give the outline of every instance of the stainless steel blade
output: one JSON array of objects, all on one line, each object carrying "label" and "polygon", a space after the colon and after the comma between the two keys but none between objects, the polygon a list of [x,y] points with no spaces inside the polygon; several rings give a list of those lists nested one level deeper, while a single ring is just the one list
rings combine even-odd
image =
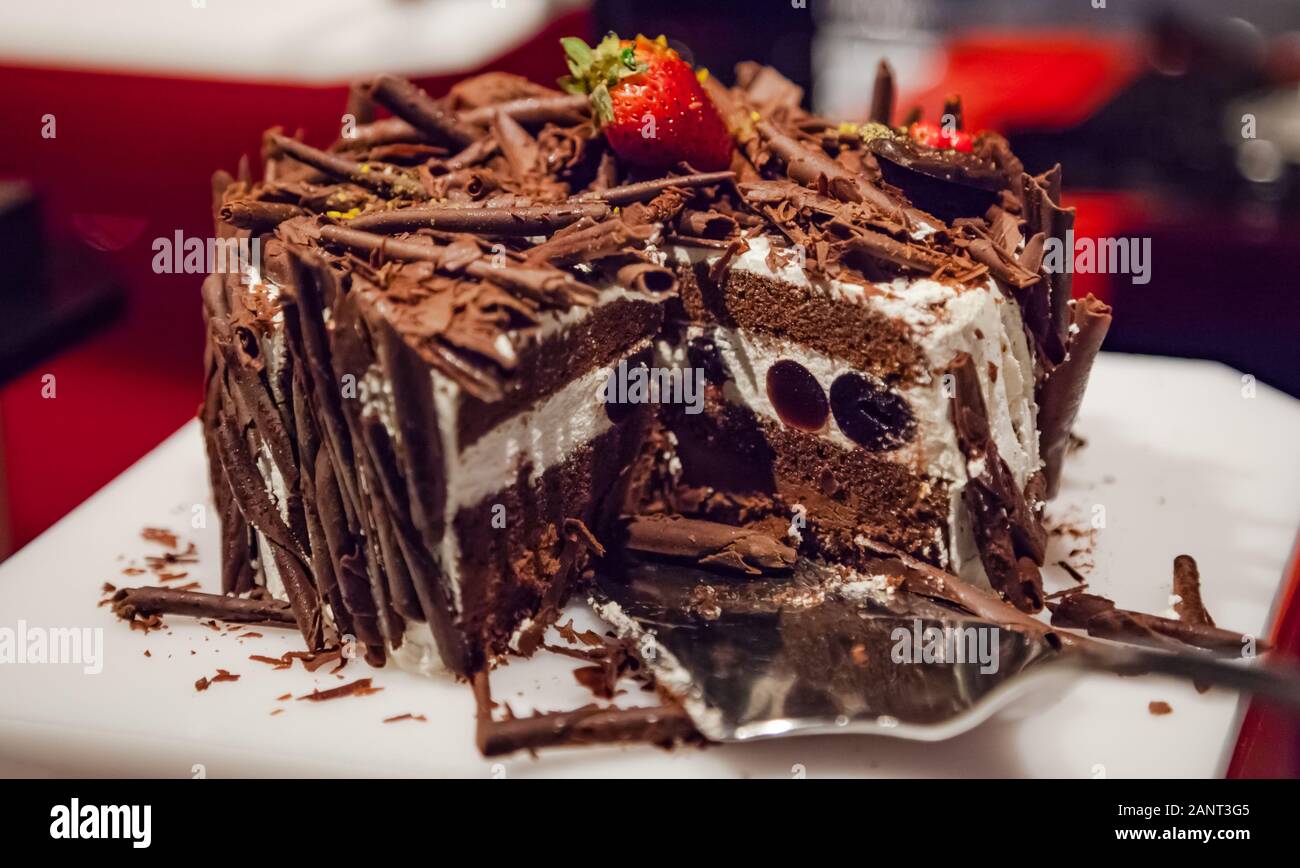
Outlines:
[{"label": "stainless steel blade", "polygon": [[589,603],[620,636],[632,642],[659,685],[679,698],[701,733],[714,741],[738,741],[782,735],[841,733],[876,734],[919,740],[940,740],[959,735],[1013,704],[1048,704],[1070,686],[1081,668],[1128,675],[1151,672],[1261,693],[1300,709],[1300,678],[1288,671],[1217,661],[1199,653],[1175,654],[1102,644],[1085,653],[1056,651],[1042,637],[970,617],[920,597],[892,588],[887,577],[863,575],[801,559],[790,577],[730,578],[689,566],[655,562],[633,562],[599,575]]}]

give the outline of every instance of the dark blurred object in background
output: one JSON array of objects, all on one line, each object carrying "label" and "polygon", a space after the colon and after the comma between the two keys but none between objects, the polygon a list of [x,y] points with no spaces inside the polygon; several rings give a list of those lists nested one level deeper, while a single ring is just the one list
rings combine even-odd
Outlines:
[{"label": "dark blurred object in background", "polygon": [[[728,84],[732,83],[734,66],[741,61],[750,60],[773,66],[809,93],[812,85],[811,51],[813,31],[813,12],[800,0],[760,3],[742,0],[661,0],[651,3],[634,0],[597,0],[593,5],[593,38],[611,30],[628,39],[640,33],[653,37],[663,34],[686,59],[707,68]],[[870,89],[869,76],[864,74],[862,87]]]},{"label": "dark blurred object in background", "polygon": [[110,324],[121,307],[123,292],[88,251],[65,243],[47,243],[36,193],[29,185],[19,182],[0,182],[0,261],[6,264],[0,279],[0,385],[94,331]]}]

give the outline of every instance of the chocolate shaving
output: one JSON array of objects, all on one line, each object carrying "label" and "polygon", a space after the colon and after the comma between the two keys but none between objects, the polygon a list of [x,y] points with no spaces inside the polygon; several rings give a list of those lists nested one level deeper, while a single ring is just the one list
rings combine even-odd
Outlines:
[{"label": "chocolate shaving", "polygon": [[408,720],[418,722],[427,722],[426,716],[421,714],[404,713],[398,715],[386,718],[382,722],[386,724]]},{"label": "chocolate shaving", "polygon": [[316,702],[327,701],[352,696],[365,696],[380,692],[384,688],[372,687],[372,678],[366,677],[323,691],[314,689],[311,693],[296,697],[298,701],[309,701]]},{"label": "chocolate shaving", "polygon": [[[1191,623],[1118,608],[1113,601],[1093,594],[1079,593],[1063,597],[1052,605],[1051,625],[1086,630],[1090,636],[1169,650],[1177,650],[1184,646],[1196,647],[1222,657],[1240,657],[1249,640],[1244,634],[1202,624]],[[1262,653],[1270,646],[1261,639],[1253,639],[1256,649]]]},{"label": "chocolate shaving", "polygon": [[155,528],[145,528],[141,534],[142,538],[148,541],[159,543],[167,548],[176,549],[178,545],[178,539],[175,533],[165,529]]},{"label": "chocolate shaving", "polygon": [[906,223],[901,205],[862,177],[852,173],[821,151],[809,148],[780,131],[767,120],[756,123],[756,130],[775,154],[784,162],[789,176],[803,185],[827,192],[834,198],[844,202],[867,203],[883,211],[893,219]]},{"label": "chocolate shaving", "polygon": [[765,533],[710,521],[673,516],[645,515],[624,518],[623,525],[626,534],[625,547],[632,551],[694,561],[701,566],[719,568],[754,576],[766,573],[785,571],[793,567],[797,557],[795,550]]}]

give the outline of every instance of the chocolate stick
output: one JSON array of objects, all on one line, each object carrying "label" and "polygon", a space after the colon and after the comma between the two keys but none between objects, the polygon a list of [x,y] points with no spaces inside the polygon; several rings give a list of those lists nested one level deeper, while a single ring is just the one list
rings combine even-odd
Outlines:
[{"label": "chocolate stick", "polygon": [[238,199],[226,202],[219,208],[219,216],[222,221],[242,229],[248,229],[257,234],[274,228],[284,221],[308,213],[303,209],[290,203],[268,202],[251,199]]},{"label": "chocolate stick", "polygon": [[429,228],[452,232],[471,232],[492,235],[529,236],[550,234],[585,217],[600,221],[609,214],[609,205],[593,202],[516,207],[457,207],[453,206],[406,208],[366,214],[349,222],[351,228],[386,234],[397,234]]},{"label": "chocolate stick", "polygon": [[602,201],[614,206],[623,206],[637,202],[649,201],[666,189],[700,187],[735,180],[735,173],[728,171],[714,172],[665,177],[596,191],[588,191],[571,198],[574,202]]},{"label": "chocolate stick", "polygon": [[290,605],[287,601],[228,596],[181,590],[163,587],[120,588],[112,597],[112,607],[115,614],[128,621],[137,616],[173,614],[199,618],[208,617],[235,623],[254,623],[296,629],[297,625]]},{"label": "chocolate stick", "polygon": [[275,132],[267,134],[267,143],[296,160],[333,176],[341,178],[384,195],[402,195],[423,198],[428,198],[419,183],[408,175],[397,172],[387,165],[379,167],[355,161],[337,154],[320,150]]},{"label": "chocolate stick", "polygon": [[893,116],[896,90],[894,77],[892,68],[887,60],[881,59],[877,67],[870,107],[869,120],[889,126]]},{"label": "chocolate stick", "polygon": [[333,146],[333,150],[347,150],[371,148],[377,146],[404,143],[419,143],[427,141],[427,137],[401,118],[389,117],[367,123],[358,123],[351,138],[341,137]]},{"label": "chocolate stick", "polygon": [[498,141],[492,137],[485,137],[474,142],[441,163],[441,167],[447,174],[477,165],[485,161],[495,154],[500,148]]},{"label": "chocolate stick", "polygon": [[465,148],[478,137],[475,131],[442,106],[409,80],[390,75],[381,75],[371,80],[366,87],[371,98],[414,127],[437,141],[444,142],[459,148]]},{"label": "chocolate stick", "polygon": [[562,123],[575,121],[589,114],[589,98],[584,95],[564,95],[543,97],[528,97],[480,107],[461,112],[456,116],[464,124],[486,125],[490,123],[495,113],[499,111],[509,116],[518,123],[528,125],[538,125],[550,122]]},{"label": "chocolate stick", "polygon": [[522,750],[534,750],[545,747],[622,743],[648,743],[665,745],[698,737],[696,729],[684,709],[673,705],[627,708],[602,708],[594,705],[572,711],[547,713],[530,717],[496,721],[479,719],[476,738],[480,752],[487,757],[498,756]]}]

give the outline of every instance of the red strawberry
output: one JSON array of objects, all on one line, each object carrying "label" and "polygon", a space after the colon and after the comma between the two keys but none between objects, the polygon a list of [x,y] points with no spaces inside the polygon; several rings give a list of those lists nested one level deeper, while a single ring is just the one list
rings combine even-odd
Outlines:
[{"label": "red strawberry", "polygon": [[593,49],[576,36],[562,39],[571,75],[561,80],[560,84],[567,92],[589,94],[594,114],[614,152],[625,161],[647,168],[665,169],[684,161],[699,171],[724,170],[730,163],[733,143],[724,123],[691,67],[670,47],[662,36],[653,41],[639,35],[635,41],[623,40],[611,33]]}]

